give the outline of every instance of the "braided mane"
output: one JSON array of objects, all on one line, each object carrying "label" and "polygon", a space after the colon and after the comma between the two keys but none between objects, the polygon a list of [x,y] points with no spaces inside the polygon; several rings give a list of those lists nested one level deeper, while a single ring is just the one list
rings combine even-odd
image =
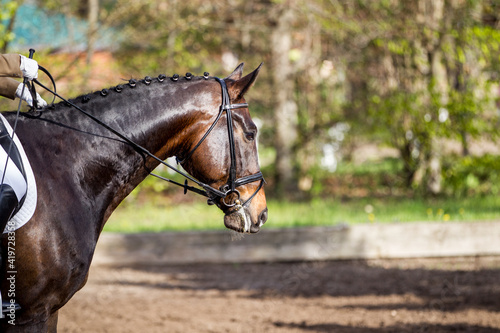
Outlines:
[{"label": "braided mane", "polygon": [[[178,74],[174,74],[169,77],[164,74],[161,74],[156,77],[145,76],[143,79],[129,79],[127,83],[114,86],[89,93],[83,94],[67,100],[75,104],[84,104],[88,103],[93,99],[100,96],[100,97],[105,98],[113,94],[120,94],[126,89],[132,89],[136,88],[140,85],[150,86],[152,84],[164,84],[191,81],[207,80],[211,78],[208,72],[204,72],[203,76],[194,76],[192,73],[188,72],[182,77]],[[71,107],[68,103],[62,101],[57,103],[48,105],[40,110],[31,110],[25,113],[28,116],[33,115],[41,111],[43,112],[55,109],[61,107]]]}]

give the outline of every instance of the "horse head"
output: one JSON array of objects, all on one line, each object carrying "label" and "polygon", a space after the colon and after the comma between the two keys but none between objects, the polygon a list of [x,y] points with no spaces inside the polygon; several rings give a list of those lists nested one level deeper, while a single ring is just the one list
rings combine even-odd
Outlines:
[{"label": "horse head", "polygon": [[[218,192],[207,190],[210,196],[209,202],[218,206],[225,214],[224,223],[227,228],[240,232],[256,233],[267,220],[268,214],[265,195],[262,186],[264,182],[260,169],[256,142],[257,128],[251,117],[244,96],[254,83],[260,70],[261,66],[242,78],[243,64],[240,64],[232,74],[223,80],[219,80],[220,84],[213,92],[213,96],[210,108],[220,116],[214,121],[207,121],[204,125],[205,130],[200,133],[192,143],[190,149],[180,162],[186,171]],[[225,85],[227,89],[227,96],[224,102]],[[221,101],[221,86],[223,92]],[[226,108],[225,112],[221,108]]]}]

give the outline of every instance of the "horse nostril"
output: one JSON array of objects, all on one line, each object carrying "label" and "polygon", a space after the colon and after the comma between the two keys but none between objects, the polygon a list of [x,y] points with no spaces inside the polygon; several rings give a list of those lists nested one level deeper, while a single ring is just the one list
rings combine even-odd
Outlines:
[{"label": "horse nostril", "polygon": [[261,226],[267,221],[268,217],[268,209],[266,208],[267,209],[263,210],[259,216],[259,220],[258,220],[260,225],[258,226]]}]

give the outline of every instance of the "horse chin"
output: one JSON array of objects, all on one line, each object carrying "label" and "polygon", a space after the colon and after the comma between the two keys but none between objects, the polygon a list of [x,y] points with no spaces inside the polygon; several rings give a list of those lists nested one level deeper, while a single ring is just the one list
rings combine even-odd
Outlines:
[{"label": "horse chin", "polygon": [[243,208],[229,213],[224,216],[224,223],[227,228],[235,231],[241,233],[256,233],[260,231],[260,227],[252,223],[249,215]]}]

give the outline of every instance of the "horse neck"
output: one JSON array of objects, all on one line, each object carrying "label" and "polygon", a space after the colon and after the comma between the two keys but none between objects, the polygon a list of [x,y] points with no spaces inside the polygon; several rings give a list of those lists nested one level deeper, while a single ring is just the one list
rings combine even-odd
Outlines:
[{"label": "horse neck", "polygon": [[[116,206],[160,163],[149,158],[144,159],[130,146],[126,144],[108,131],[83,115],[77,115],[76,110],[67,110],[65,106],[58,105],[55,110],[43,115],[40,120],[47,120],[42,127],[38,121],[38,130],[49,131],[49,138],[45,139],[43,151],[51,152],[65,150],[65,156],[53,161],[45,162],[45,168],[57,167],[62,170],[66,170],[66,177],[71,179],[76,193],[84,192],[84,197],[102,218],[101,228]],[[206,98],[213,98],[213,94],[216,90],[216,85],[212,84],[212,93],[203,80],[195,80],[191,82],[164,83],[154,82],[147,86],[138,84],[135,88],[125,86],[122,92],[118,93],[111,90],[109,96],[103,97],[96,93],[90,95],[91,99],[81,107],[161,159],[182,153],[198,138],[195,134],[203,122],[213,118],[213,108]],[[36,120],[28,123],[34,127]],[[24,130],[33,132],[33,127]],[[74,99],[79,102],[82,97]]]}]

